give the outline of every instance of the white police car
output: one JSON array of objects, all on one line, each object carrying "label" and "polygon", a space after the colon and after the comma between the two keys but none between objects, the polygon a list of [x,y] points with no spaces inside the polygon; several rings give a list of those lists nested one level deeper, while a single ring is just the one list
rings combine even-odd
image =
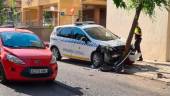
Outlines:
[{"label": "white police car", "polygon": [[103,27],[99,25],[90,23],[75,23],[77,24],[59,26],[54,28],[54,29],[50,37],[50,48],[54,55],[59,61],[63,56],[65,57],[82,60],[91,61],[94,66],[97,67],[101,65],[104,61],[103,57],[104,57],[102,53],[98,51],[101,46],[108,46],[114,49],[115,52],[113,52],[112,57],[115,58],[114,60],[120,56],[124,50],[125,44],[119,37]]}]

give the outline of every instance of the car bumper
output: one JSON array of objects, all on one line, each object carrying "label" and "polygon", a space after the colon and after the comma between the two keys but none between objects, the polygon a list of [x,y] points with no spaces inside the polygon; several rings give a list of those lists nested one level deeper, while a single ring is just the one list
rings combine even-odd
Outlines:
[{"label": "car bumper", "polygon": [[[25,66],[14,64],[10,64],[13,66],[4,66],[7,68],[4,68],[5,70],[6,79],[8,80],[17,81],[42,81],[51,80],[55,80],[55,79],[57,75],[58,69],[58,65],[56,64],[51,64],[47,66],[31,66],[27,67],[29,66]],[[41,74],[31,74],[29,70],[33,68],[36,69],[46,69],[44,68],[48,69],[48,73],[44,74],[45,73]]]}]

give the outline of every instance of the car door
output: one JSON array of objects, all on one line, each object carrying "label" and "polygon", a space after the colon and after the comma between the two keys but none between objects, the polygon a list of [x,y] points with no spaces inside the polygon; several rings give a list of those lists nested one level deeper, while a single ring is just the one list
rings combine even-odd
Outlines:
[{"label": "car door", "polygon": [[57,34],[57,46],[59,49],[61,55],[64,56],[70,57],[72,55],[73,51],[72,46],[73,48],[72,32],[71,34],[72,30],[71,32],[72,28],[73,27],[65,27],[61,29]]},{"label": "car door", "polygon": [[85,60],[89,61],[91,56],[91,54],[96,48],[95,44],[94,44],[91,42],[83,31],[84,30],[82,30],[79,28],[75,27],[72,29],[74,42],[72,49],[73,47],[74,52],[73,50],[72,56],[79,58],[77,59]]},{"label": "car door", "polygon": [[2,48],[3,44],[2,46],[1,36],[0,38],[0,59],[1,61],[1,57],[2,53],[1,54],[2,50],[1,52]]}]

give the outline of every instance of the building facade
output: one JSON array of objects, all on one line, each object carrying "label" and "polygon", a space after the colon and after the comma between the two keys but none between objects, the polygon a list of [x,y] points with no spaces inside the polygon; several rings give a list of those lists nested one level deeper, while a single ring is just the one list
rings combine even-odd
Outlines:
[{"label": "building facade", "polygon": [[16,8],[16,9],[19,13],[21,10],[21,0],[4,0],[4,4],[6,8],[12,7],[11,8],[13,7]]},{"label": "building facade", "polygon": [[[143,34],[143,39],[141,45],[143,55],[144,59],[158,61],[170,61],[170,13],[168,13],[168,11],[163,9],[161,10],[158,8],[157,8],[153,17],[154,18],[151,18],[145,14],[142,13],[139,20],[139,25],[141,26]],[[120,36],[120,37],[127,38],[128,34],[130,30],[131,26],[134,16],[134,11],[132,11],[121,9],[117,9],[114,4],[113,1],[114,0],[107,0],[107,28],[109,29]]]},{"label": "building facade", "polygon": [[12,15],[13,15],[17,16],[12,18],[15,19],[11,21],[20,21],[21,16],[20,18],[21,14],[21,0],[5,0],[3,1],[4,5],[4,8],[5,12],[3,14],[4,16],[5,14],[8,19],[9,22],[9,17],[10,19]]},{"label": "building facade", "polygon": [[45,26],[51,24],[55,26],[58,25],[68,24],[73,23],[77,20],[81,21],[84,20],[92,20],[99,24],[106,26],[106,0],[22,0],[22,22],[28,24],[40,26]]}]

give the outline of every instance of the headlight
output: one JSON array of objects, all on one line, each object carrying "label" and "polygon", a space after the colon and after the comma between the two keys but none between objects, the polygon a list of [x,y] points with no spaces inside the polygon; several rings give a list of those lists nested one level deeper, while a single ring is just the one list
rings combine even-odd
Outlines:
[{"label": "headlight", "polygon": [[52,60],[51,58],[50,64],[54,64],[57,63],[56,58],[56,57],[52,55]]},{"label": "headlight", "polygon": [[8,55],[6,56],[8,61],[12,62],[16,64],[25,64],[22,60],[15,56],[10,54],[6,54]]},{"label": "headlight", "polygon": [[115,54],[111,56],[114,58],[116,58],[120,56],[119,54]]}]

